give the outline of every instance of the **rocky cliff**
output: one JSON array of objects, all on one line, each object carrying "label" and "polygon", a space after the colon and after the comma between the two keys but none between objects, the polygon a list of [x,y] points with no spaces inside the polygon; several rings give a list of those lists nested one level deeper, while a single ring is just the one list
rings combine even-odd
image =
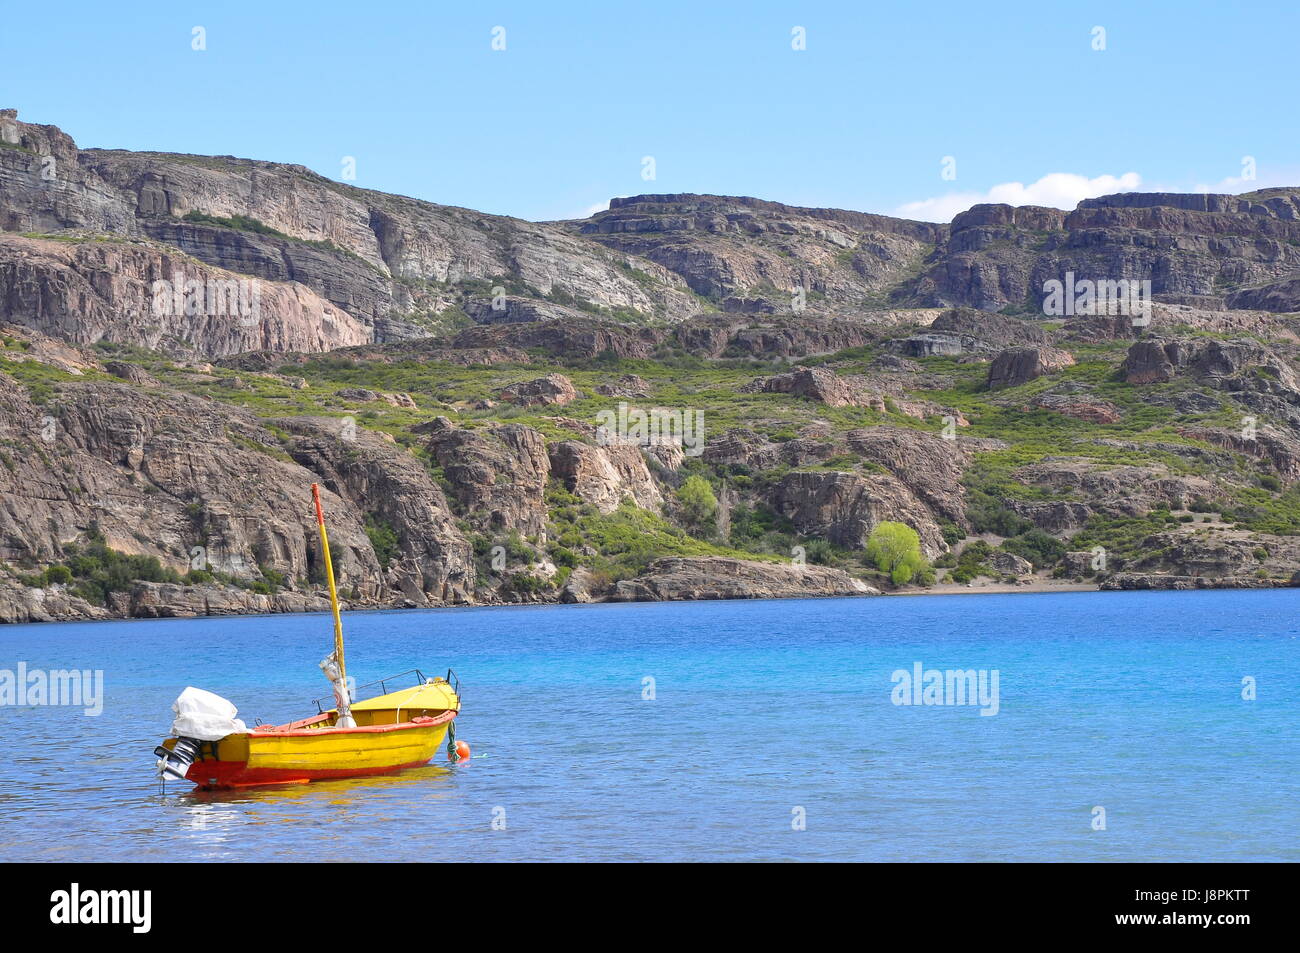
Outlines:
[{"label": "rocky cliff", "polygon": [[941,238],[928,268],[910,289],[916,300],[930,304],[960,304],[990,310],[1007,308],[1037,310],[1042,304],[1044,282],[1073,274],[1076,280],[1150,280],[1152,293],[1169,302],[1284,311],[1300,310],[1294,280],[1300,268],[1300,189],[1271,189],[1240,196],[1127,193],[1083,201],[1074,212],[981,204],[955,217],[946,235]]},{"label": "rocky cliff", "polygon": [[[411,338],[454,319],[473,298],[522,290],[527,297],[576,305],[593,313],[621,313],[672,320],[691,315],[698,307],[681,278],[650,261],[616,253],[572,235],[565,229],[369,191],[331,181],[303,167],[235,158],[81,149],[60,129],[20,121],[14,109],[0,110],[0,228],[9,232],[56,237],[152,239],[210,267],[259,279],[273,296],[280,284],[301,285],[376,340]],[[208,357],[232,352],[222,337],[192,328],[176,342]],[[42,328],[58,315],[42,313],[39,299],[18,310],[0,311],[0,316]],[[272,348],[327,350],[341,343],[322,332],[321,347],[269,332]],[[122,326],[113,338],[152,348],[158,343]],[[131,295],[118,301],[109,288],[110,313],[137,314]],[[274,308],[262,317],[272,325],[279,318]]]},{"label": "rocky cliff", "polygon": [[[869,547],[883,522],[908,526],[923,564],[911,586],[1084,582],[1114,588],[1289,585],[1300,569],[1300,252],[1300,189],[1273,189],[1239,196],[1127,194],[1086,201],[1073,211],[981,204],[943,225],[721,195],[635,195],[581,222],[533,223],[354,188],[297,166],[242,159],[79,148],[69,135],[0,110],[0,621],[315,610],[324,594],[307,487],[324,485],[341,589],[353,606],[861,594],[897,587]],[[1044,282],[1071,279],[1150,281],[1149,321],[1111,313],[1043,314]]]}]

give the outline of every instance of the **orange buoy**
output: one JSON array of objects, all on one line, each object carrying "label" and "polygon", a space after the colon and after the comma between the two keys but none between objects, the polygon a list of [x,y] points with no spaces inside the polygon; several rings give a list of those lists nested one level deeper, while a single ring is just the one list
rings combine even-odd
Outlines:
[{"label": "orange buoy", "polygon": [[468,760],[471,756],[471,749],[467,742],[460,740],[455,743],[455,760]]}]

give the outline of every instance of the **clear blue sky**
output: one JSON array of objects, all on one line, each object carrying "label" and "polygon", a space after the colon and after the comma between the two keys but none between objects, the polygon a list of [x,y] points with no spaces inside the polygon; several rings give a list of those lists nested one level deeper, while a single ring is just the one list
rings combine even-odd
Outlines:
[{"label": "clear blue sky", "polygon": [[[685,191],[752,195],[797,204],[892,212],[918,201],[931,219],[1004,183],[1031,184],[1054,172],[1090,179],[1136,173],[1142,188],[1242,190],[1272,184],[1300,184],[1300,124],[1296,123],[1298,5],[1293,2],[1088,2],[813,2],[479,3],[65,3],[55,6],[9,1],[0,22],[0,106],[17,106],[24,120],[60,125],[82,145],[234,155],[300,163],[339,179],[344,155],[357,158],[357,185],[532,219],[575,217],[615,195]],[[1024,199],[1073,205],[1074,191],[1101,188],[1072,181],[1029,188]],[[1258,179],[1238,187],[1244,155],[1256,158]],[[207,51],[191,50],[191,29],[205,27]],[[956,181],[940,179],[944,156],[956,157]],[[794,26],[805,27],[807,50],[791,50]],[[656,180],[642,180],[642,157],[655,157]],[[505,27],[505,51],[490,48],[495,26]],[[1106,28],[1106,50],[1093,50],[1093,27]]]}]

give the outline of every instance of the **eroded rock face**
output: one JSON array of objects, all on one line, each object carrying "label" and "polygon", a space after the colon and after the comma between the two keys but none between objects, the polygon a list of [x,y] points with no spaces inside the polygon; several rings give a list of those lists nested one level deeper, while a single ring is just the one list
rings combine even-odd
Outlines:
[{"label": "eroded rock face", "polygon": [[144,387],[159,386],[159,382],[137,365],[120,361],[109,361],[104,364],[105,372],[135,385]]},{"label": "eroded rock face", "polygon": [[1177,342],[1154,339],[1136,342],[1130,349],[1121,370],[1127,383],[1135,384],[1163,383],[1173,379],[1180,365],[1185,365],[1189,359],[1188,351]]},{"label": "eroded rock face", "polygon": [[[1136,342],[1130,348],[1121,369],[1126,381],[1132,384],[1162,383],[1171,380],[1180,373],[1187,372],[1215,387],[1231,390],[1246,390],[1281,396],[1289,400],[1300,395],[1300,383],[1292,366],[1269,348],[1256,341],[1247,339],[1237,340],[1153,338]],[[1263,374],[1249,374],[1257,368]]]},{"label": "eroded rock face", "polygon": [[82,153],[80,162],[127,196],[141,218],[179,218],[191,210],[225,218],[244,214],[298,240],[330,243],[359,258],[363,265],[386,275],[443,282],[511,276],[545,294],[563,293],[611,309],[624,308],[671,318],[693,306],[679,279],[648,261],[634,266],[654,279],[649,288],[637,280],[628,265],[556,227],[342,186],[299,166],[218,157],[198,163],[167,155],[96,150]]},{"label": "eroded rock face", "polygon": [[65,591],[65,587],[36,588],[0,582],[0,624],[17,624],[33,622],[68,621],[87,621],[108,618],[110,614],[109,610],[93,605]]},{"label": "eroded rock face", "polygon": [[508,350],[513,352],[531,348],[540,349],[550,356],[559,359],[590,359],[606,353],[625,358],[648,358],[665,334],[660,329],[633,327],[591,319],[542,321],[520,324],[483,325],[464,329],[448,342],[453,348],[486,351]]},{"label": "eroded rock face", "polygon": [[1100,561],[1098,555],[1088,551],[1070,551],[1063,554],[1062,561],[1066,575],[1073,578],[1081,578],[1092,575],[1098,570],[1093,568],[1096,562],[1100,569]]},{"label": "eroded rock face", "polygon": [[1048,347],[1009,348],[999,353],[990,366],[986,384],[991,391],[1017,386],[1058,371],[1075,363],[1073,356],[1064,350]]},{"label": "eroded rock face", "polygon": [[1142,550],[1149,554],[1127,564],[1123,567],[1125,571],[1141,573],[1162,572],[1187,576],[1204,576],[1217,578],[1251,575],[1259,564],[1253,554],[1256,545],[1247,539],[1229,539],[1178,533],[1156,534],[1143,542]]},{"label": "eroded rock face", "polygon": [[498,392],[502,399],[521,406],[562,405],[577,399],[578,395],[571,381],[563,375],[553,373],[540,378],[511,385]]},{"label": "eroded rock face", "polygon": [[862,406],[870,404],[870,397],[859,384],[840,377],[832,371],[821,367],[799,368],[791,373],[760,379],[741,389],[746,391],[772,393],[784,393],[819,402],[831,407]]},{"label": "eroded rock face", "polygon": [[879,591],[840,570],[812,565],[798,566],[787,563],[761,562],[719,557],[668,557],[654,561],[639,577],[618,582],[608,601],[640,601],[802,597],[821,596],[877,595]]},{"label": "eroded rock face", "polygon": [[136,234],[134,213],[121,195],[93,172],[80,166],[78,150],[73,140],[55,126],[30,124],[19,120],[15,109],[0,109],[0,139],[14,148],[0,148],[0,194],[5,198],[0,213],[0,229],[16,232],[45,232],[68,228],[82,228],[98,232]]},{"label": "eroded rock face", "polygon": [[[56,127],[23,123],[12,109],[0,111],[0,133],[9,147],[0,152],[0,229],[12,232],[80,233],[162,241],[193,261],[283,286],[302,285],[383,342],[411,338],[459,306],[475,322],[575,323],[583,313],[633,313],[673,325],[700,313],[699,294],[721,306],[723,326],[702,327],[677,343],[713,353],[807,355],[867,344],[886,320],[880,299],[930,307],[1038,308],[1044,282],[1071,273],[1081,280],[1148,280],[1160,301],[1197,307],[1290,311],[1300,307],[1300,190],[1276,188],[1234,197],[1128,193],[1088,200],[1071,213],[1045,208],[979,204],[944,226],[844,210],[801,208],[745,197],[706,195],[644,195],[615,199],[608,210],[576,223],[534,223],[360,189],[328,180],[302,166],[243,159],[82,149]],[[913,340],[914,353],[964,353],[960,334]],[[1040,341],[992,341],[994,349]],[[505,281],[499,291],[483,294],[488,281]]]},{"label": "eroded rock face", "polygon": [[1001,550],[995,550],[986,561],[987,565],[998,572],[1008,575],[1019,577],[1032,575],[1034,571],[1032,563],[1016,554]]},{"label": "eroded rock face", "polygon": [[823,537],[836,544],[851,549],[863,549],[873,529],[882,521],[901,522],[916,530],[920,538],[922,553],[932,559],[948,549],[940,530],[931,513],[900,479],[890,474],[867,474],[825,471],[798,471],[787,474],[775,490],[774,503],[779,512],[790,518],[800,533]]},{"label": "eroded rock face", "polygon": [[[201,547],[202,567],[248,580],[261,579],[261,566],[277,572],[301,592],[309,591],[322,565],[308,488],[321,477],[289,460],[276,439],[253,415],[222,405],[160,390],[137,391],[124,384],[102,382],[62,383],[56,407],[34,407],[23,390],[0,373],[0,424],[10,465],[0,469],[0,561],[50,563],[64,559],[66,545],[98,531],[116,551],[154,556],[181,574],[194,567],[195,547]],[[335,568],[341,587],[366,602],[381,602],[389,593],[359,511],[327,490],[324,503],[330,514]]]},{"label": "eroded rock face", "polygon": [[832,456],[836,449],[834,443],[814,437],[801,437],[791,441],[774,442],[752,430],[733,429],[707,440],[701,457],[706,463],[739,465],[752,469],[767,469],[780,464],[791,466],[803,466],[820,462]]},{"label": "eroded rock face", "polygon": [[805,311],[798,314],[785,313],[703,314],[674,326],[670,342],[690,353],[715,358],[724,356],[796,359],[829,353],[873,343],[900,326],[927,326],[943,313],[941,309],[900,309],[829,315]]},{"label": "eroded rock face", "polygon": [[1134,573],[1122,572],[1109,575],[1100,585],[1100,589],[1106,591],[1157,590],[1232,589],[1252,589],[1271,588],[1287,584],[1278,581],[1247,577],[1222,577],[1177,575],[1170,573]]},{"label": "eroded rock face", "polygon": [[0,334],[7,338],[20,342],[18,351],[7,347],[4,356],[6,360],[19,362],[34,361],[66,372],[74,376],[80,376],[87,370],[94,369],[98,362],[82,349],[68,344],[29,328],[0,323]]},{"label": "eroded rock face", "polygon": [[1273,189],[1241,196],[1126,193],[1085,200],[1071,213],[1004,206],[977,206],[953,219],[949,233],[940,240],[934,262],[915,284],[915,298],[926,304],[968,305],[989,310],[1042,304],[1044,282],[1072,273],[1079,280],[1150,280],[1152,293],[1164,300],[1219,306],[1222,285],[1245,286],[1229,297],[1230,306],[1286,308],[1292,299],[1285,281],[1300,271],[1300,222],[1296,189]]},{"label": "eroded rock face", "polygon": [[214,586],[191,586],[175,584],[142,582],[137,584],[127,593],[114,593],[109,602],[118,615],[134,618],[181,618],[246,614],[320,612],[330,610],[330,600],[325,596],[293,592],[282,592],[270,595],[254,593],[246,590]]},{"label": "eroded rock face", "polygon": [[638,447],[624,445],[594,446],[576,441],[561,441],[550,446],[549,454],[551,473],[562,481],[567,489],[605,513],[613,512],[626,497],[631,498],[636,506],[657,512],[662,506],[663,498]]},{"label": "eroded rock face", "polygon": [[911,336],[894,344],[902,353],[910,357],[978,355],[991,355],[1009,346],[1045,346],[1048,342],[1046,333],[1038,326],[1027,321],[992,313],[962,308],[944,312],[931,323],[927,332]]},{"label": "eroded rock face", "polygon": [[1014,513],[1033,522],[1038,527],[1050,533],[1061,533],[1075,531],[1082,528],[1093,514],[1092,508],[1083,502],[1061,501],[1039,501],[1005,500],[1004,505]]},{"label": "eroded rock face", "polygon": [[849,449],[884,467],[900,479],[909,491],[936,513],[959,525],[965,524],[965,506],[961,477],[969,458],[957,440],[946,440],[934,434],[889,427],[876,427],[847,432],[846,438]]},{"label": "eroded rock face", "polygon": [[1267,462],[1285,482],[1291,483],[1300,478],[1300,440],[1286,433],[1269,428],[1255,428],[1247,433],[1202,427],[1183,427],[1178,430],[1183,436],[1204,441]]},{"label": "eroded rock face", "polygon": [[[260,281],[250,286],[246,276],[206,266],[162,245],[105,241],[65,242],[25,238],[0,232],[0,315],[9,321],[79,345],[105,341],[173,353],[196,352],[214,357],[252,350],[319,352],[370,341],[373,331],[304,285]],[[199,313],[187,314],[188,304],[164,296],[165,306],[157,307],[154,282],[201,284],[204,295]]]},{"label": "eroded rock face", "polygon": [[862,307],[874,291],[888,284],[921,259],[943,230],[938,226],[875,215],[834,210],[798,208],[744,197],[681,194],[675,195],[645,195],[612,199],[609,210],[572,225],[577,232],[614,249],[654,261],[681,276],[692,290],[709,298],[754,298],[745,292],[761,287],[781,289],[800,287],[825,295],[832,303]]},{"label": "eroded rock face", "polygon": [[511,424],[476,430],[456,428],[445,418],[438,418],[425,429],[428,434],[428,449],[443,471],[462,512],[476,524],[489,532],[517,531],[526,536],[544,531],[548,512],[544,500],[545,485],[551,471],[547,444],[542,434],[526,426]]},{"label": "eroded rock face", "polygon": [[1162,504],[1174,509],[1183,509],[1196,497],[1211,498],[1215,491],[1214,485],[1202,477],[1172,475],[1164,466],[1106,466],[1081,458],[1058,457],[1022,467],[1015,471],[1016,478],[1026,483],[1083,500],[1095,511],[1113,515],[1139,516]]},{"label": "eroded rock face", "polygon": [[392,334],[388,316],[410,304],[405,286],[395,285],[376,262],[374,266],[336,247],[248,231],[165,218],[150,217],[139,220],[140,229],[151,238],[165,243],[210,266],[277,283],[299,283],[312,289],[315,293],[368,328],[368,339],[387,340],[408,335]]},{"label": "eroded rock face", "polygon": [[384,570],[386,585],[416,606],[469,601],[474,591],[475,575],[472,549],[458,528],[441,488],[436,484],[428,470],[413,455],[372,433],[359,429],[342,436],[336,420],[321,418],[287,418],[276,421],[276,425],[296,436],[288,448],[294,459],[322,477],[322,483],[350,503],[373,524],[393,529],[399,544]]},{"label": "eroded rock face", "polygon": [[580,311],[551,302],[511,295],[500,295],[495,297],[475,296],[466,300],[464,308],[466,315],[479,324],[516,324],[560,320],[587,320],[588,316]]},{"label": "eroded rock face", "polygon": [[1253,288],[1241,289],[1227,296],[1226,306],[1233,309],[1254,309],[1272,312],[1293,312],[1300,311],[1300,276],[1294,276]]},{"label": "eroded rock face", "polygon": [[1031,402],[1031,406],[1050,410],[1059,414],[1092,423],[1101,424],[1117,423],[1123,417],[1120,409],[1110,402],[1081,390],[1064,390],[1057,392],[1047,392],[1036,397]]},{"label": "eroded rock face", "polygon": [[[527,222],[339,185],[303,167],[243,159],[80,149],[58,128],[21,122],[14,110],[2,110],[0,132],[8,146],[0,156],[0,230],[43,233],[71,229],[130,238],[150,237],[178,249],[189,261],[287,286],[301,285],[366,329],[366,339],[395,340],[420,334],[419,316],[436,314],[468,299],[439,289],[462,282],[508,277],[544,296],[674,321],[696,312],[695,300],[677,274],[648,260],[614,253],[557,225]],[[113,295],[104,293],[107,308],[118,311]],[[536,309],[559,307],[534,299]]]}]

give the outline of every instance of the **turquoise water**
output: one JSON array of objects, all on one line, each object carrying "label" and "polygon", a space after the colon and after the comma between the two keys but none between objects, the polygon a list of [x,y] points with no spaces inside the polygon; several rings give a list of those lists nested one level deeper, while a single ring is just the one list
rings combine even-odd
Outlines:
[{"label": "turquoise water", "polygon": [[[453,666],[462,679],[465,710],[457,725],[476,757],[452,770],[439,764],[394,777],[194,796],[176,784],[160,795],[150,750],[167,734],[172,699],[189,683],[227,696],[247,720],[285,721],[315,711],[310,699],[329,691],[316,666],[332,643],[328,615],[0,626],[0,668],[102,669],[105,711],[97,718],[66,707],[0,707],[0,859],[57,861],[216,860],[1113,860],[1156,861],[1300,860],[1297,719],[1300,682],[1300,590],[1259,592],[1091,593],[576,606],[356,613],[346,616],[350,669],[360,683],[416,666],[433,675]],[[988,717],[975,706],[896,706],[891,700],[893,671],[923,668],[997,670],[999,711]],[[1256,679],[1258,699],[1241,698],[1245,676]],[[1105,808],[1106,830],[1093,830],[1095,806]],[[654,679],[654,700],[643,699],[646,678]]]}]

